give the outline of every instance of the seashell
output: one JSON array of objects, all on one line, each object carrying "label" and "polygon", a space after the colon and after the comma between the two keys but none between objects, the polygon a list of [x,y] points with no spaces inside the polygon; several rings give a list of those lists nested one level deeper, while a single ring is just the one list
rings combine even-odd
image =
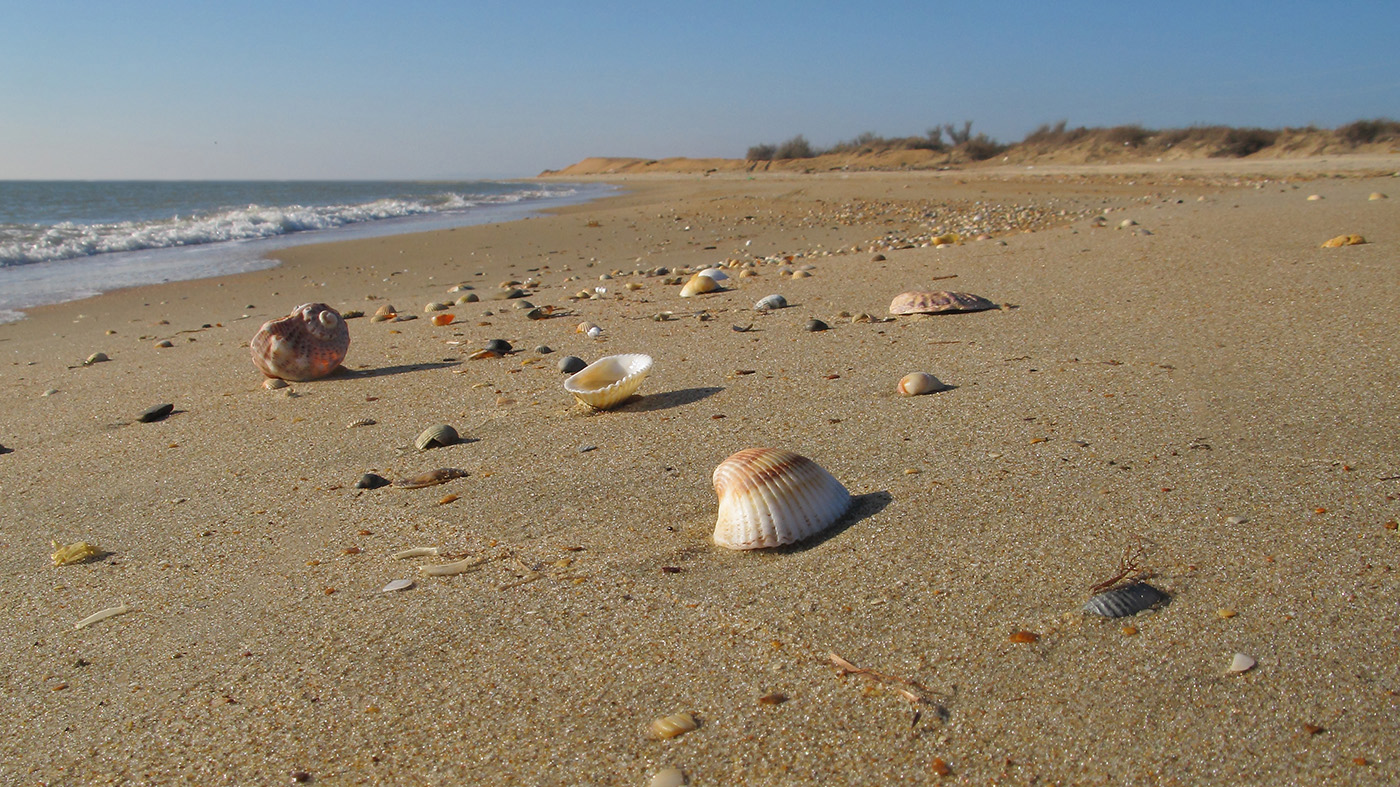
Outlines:
[{"label": "seashell", "polygon": [[389,582],[381,589],[380,593],[386,593],[406,590],[412,588],[414,584],[413,580],[409,579],[397,579]]},{"label": "seashell", "polygon": [[806,270],[798,270],[792,272],[791,277],[794,279],[811,277],[811,273]]},{"label": "seashell", "polygon": [[393,484],[398,487],[411,489],[424,488],[430,486],[439,485],[455,479],[465,477],[469,475],[467,471],[455,468],[441,468],[407,478],[396,480]]},{"label": "seashell", "polygon": [[450,446],[460,441],[459,433],[449,424],[439,424],[430,427],[422,432],[415,440],[415,446],[419,451],[434,447]]},{"label": "seashell", "polygon": [[451,324],[455,318],[455,315],[448,313],[442,313],[434,316],[431,321],[436,326],[445,326]]},{"label": "seashell", "polygon": [[829,328],[828,324],[819,319],[814,318],[810,320],[804,325],[804,329],[809,332],[825,331]]},{"label": "seashell", "polygon": [[594,323],[586,321],[578,324],[575,330],[576,333],[587,333],[591,328],[597,327]]},{"label": "seashell", "polygon": [[1253,657],[1243,653],[1235,653],[1232,657],[1228,671],[1232,673],[1243,673],[1253,668],[1257,662]]},{"label": "seashell", "polygon": [[536,308],[533,303],[527,300],[522,299],[517,301],[512,305],[515,310],[528,310]]},{"label": "seashell", "polygon": [[560,359],[557,363],[557,367],[561,373],[572,374],[582,371],[588,364],[580,358],[570,355]]},{"label": "seashell", "polygon": [[94,613],[79,621],[74,625],[74,629],[82,629],[92,624],[106,619],[112,617],[125,614],[132,610],[123,602],[115,607],[109,607]]},{"label": "seashell", "polygon": [[502,339],[492,339],[487,342],[484,349],[488,351],[503,355],[510,353],[513,349],[511,344],[507,341]]},{"label": "seashell", "polygon": [[284,380],[280,378],[266,378],[263,383],[263,387],[268,390],[276,390],[288,387],[289,384]]},{"label": "seashell", "polygon": [[327,376],[337,369],[344,360],[350,340],[349,332],[344,321],[336,310],[323,303],[302,304],[285,318],[266,322],[249,343],[254,365],[267,376],[293,381],[307,381]]},{"label": "seashell", "polygon": [[50,541],[54,551],[51,556],[52,565],[56,567],[84,562],[103,554],[101,550],[87,542],[81,541],[61,546],[57,541]]},{"label": "seashell", "polygon": [[449,304],[442,302],[431,302],[425,305],[424,312],[429,313],[444,311],[451,307]]},{"label": "seashell", "polygon": [[1139,582],[1095,595],[1082,607],[1085,612],[1111,618],[1129,616],[1153,607],[1167,600],[1168,596],[1156,588],[1146,583]]},{"label": "seashell", "polygon": [[536,353],[541,355],[550,354],[554,352],[552,348],[547,345],[539,345],[534,348]]},{"label": "seashell", "polygon": [[683,771],[677,768],[669,767],[661,770],[654,774],[648,783],[648,787],[684,787],[687,783],[687,779]]},{"label": "seashell", "polygon": [[392,320],[397,316],[397,311],[391,304],[384,304],[379,307],[371,318],[371,322],[380,322]]},{"label": "seashell", "polygon": [[457,298],[455,302],[459,305],[471,303],[479,302],[480,298],[476,293],[467,293]]},{"label": "seashell", "polygon": [[158,342],[154,345],[157,348],[172,348],[174,345],[172,341],[168,339],[165,339]]},{"label": "seashell", "polygon": [[1383,200],[1388,198],[1386,194],[1379,192],[1373,192],[1368,196],[1368,200],[1373,201]]},{"label": "seashell", "polygon": [[651,737],[660,740],[670,739],[699,728],[699,723],[690,712],[681,712],[660,718],[651,722],[648,729]]},{"label": "seashell", "polygon": [[600,337],[603,331],[600,327],[595,325],[596,326],[591,327],[586,331],[586,335],[590,338],[596,339]]},{"label": "seashell", "polygon": [[174,405],[170,403],[158,404],[148,408],[138,415],[136,419],[138,422],[149,423],[163,420],[172,413],[174,409]]},{"label": "seashell", "polygon": [[786,450],[765,448],[749,448],[731,455],[715,469],[712,479],[720,503],[714,537],[715,544],[732,549],[770,548],[800,541],[825,529],[842,517],[850,507],[851,495],[836,479],[810,459]]},{"label": "seashell", "polygon": [[109,361],[110,359],[108,355],[102,352],[95,352],[90,355],[84,360],[83,365],[88,366],[98,363]]},{"label": "seashell", "polygon": [[899,294],[892,300],[889,310],[891,314],[907,314],[924,313],[928,314],[969,312],[993,309],[997,306],[989,300],[969,293],[941,291],[926,292],[922,291],[911,291]]},{"label": "seashell", "polygon": [[710,278],[717,282],[729,279],[729,276],[718,268],[707,268],[697,273],[696,275]]},{"label": "seashell", "polygon": [[946,386],[933,375],[925,372],[915,372],[904,376],[898,383],[897,392],[903,396],[916,396],[935,392],[943,390]]},{"label": "seashell", "polygon": [[1354,234],[1345,234],[1334,237],[1328,240],[1322,244],[1321,248],[1336,248],[1353,245],[1359,245],[1367,243],[1362,235]]},{"label": "seashell", "polygon": [[564,388],[581,402],[599,410],[609,409],[621,404],[636,392],[652,366],[652,357],[642,354],[623,354],[603,357],[575,373],[564,381]]},{"label": "seashell", "polygon": [[468,360],[476,360],[496,358],[502,357],[500,354],[490,350],[483,349],[472,353],[468,356]]},{"label": "seashell", "polygon": [[683,286],[680,293],[680,297],[691,297],[698,294],[709,293],[721,288],[714,278],[697,274],[688,281]]},{"label": "seashell", "polygon": [[777,309],[786,308],[788,304],[784,296],[777,294],[773,294],[765,297],[756,302],[754,308],[755,311],[765,311]]},{"label": "seashell", "polygon": [[389,485],[391,482],[383,477],[373,473],[365,473],[356,481],[353,487],[359,489],[374,489]]}]

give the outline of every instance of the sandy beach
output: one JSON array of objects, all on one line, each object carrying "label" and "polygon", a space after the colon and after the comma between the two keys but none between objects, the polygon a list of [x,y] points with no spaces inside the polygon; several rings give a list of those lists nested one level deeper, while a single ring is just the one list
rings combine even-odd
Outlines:
[{"label": "sandy beach", "polygon": [[[518,222],[287,249],[270,271],[127,290],[39,310],[0,328],[0,566],[9,634],[1,640],[0,782],[7,784],[644,784],[674,768],[691,784],[1392,784],[1400,782],[1400,183],[1397,158],[1183,163],[946,172],[604,176],[625,194]],[[792,450],[822,465],[856,497],[852,512],[819,538],[775,551],[735,552],[714,546],[716,464],[756,445]],[[248,356],[258,326],[310,301],[358,312],[343,373],[270,391]],[[636,401],[593,413],[563,391],[558,359],[644,352],[655,361]],[[1169,603],[1132,617],[1108,620],[1080,610],[1131,547]],[[967,314],[890,317],[890,299],[904,290],[956,290],[986,296],[1002,308]],[[362,473],[397,479],[448,466],[469,474],[438,487],[356,489]],[[724,263],[725,290],[686,299],[672,277]],[[689,711],[699,728],[663,741],[647,735],[653,719]],[[926,396],[896,396],[899,378],[923,370],[950,387]],[[418,452],[414,436],[439,422],[454,425],[463,442]],[[51,542],[95,544],[97,558],[54,567]],[[501,294],[508,281],[553,315],[534,321]],[[426,306],[473,293],[441,327]],[[515,347],[505,358],[468,359],[495,338]],[[418,568],[466,560],[464,573],[431,577]],[[777,292],[790,307],[758,314],[754,302]],[[124,604],[127,612],[75,629],[89,614]],[[1322,249],[1328,238],[1352,232],[1366,244]],[[162,402],[174,413],[148,424],[136,416]],[[414,320],[371,322],[384,304]],[[394,558],[414,547],[436,547],[438,556]],[[1255,660],[1251,670],[1230,672],[1235,653]]]}]

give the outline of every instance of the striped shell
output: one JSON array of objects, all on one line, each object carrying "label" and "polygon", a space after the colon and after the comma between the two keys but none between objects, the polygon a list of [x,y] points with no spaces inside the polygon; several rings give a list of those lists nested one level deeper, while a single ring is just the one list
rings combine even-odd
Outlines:
[{"label": "striped shell", "polygon": [[1167,595],[1149,584],[1140,582],[1098,594],[1089,599],[1083,608],[1085,612],[1111,618],[1129,616],[1153,607],[1167,600]]},{"label": "striped shell", "polygon": [[438,424],[425,429],[415,440],[415,447],[419,450],[426,450],[433,447],[440,447],[452,445],[460,441],[460,437],[455,428],[447,424]]},{"label": "striped shell", "polygon": [[714,536],[715,544],[732,549],[754,549],[775,547],[796,542],[817,534],[841,518],[851,506],[851,495],[836,479],[810,459],[782,449],[752,448],[737,452],[720,464],[713,473],[713,483],[719,499],[719,510]]},{"label": "striped shell", "polygon": [[969,312],[993,309],[997,306],[989,300],[969,293],[941,291],[930,292],[912,291],[899,294],[893,299],[889,308],[890,313],[895,315],[923,313],[927,314]]},{"label": "striped shell", "polygon": [[348,328],[336,310],[323,303],[302,304],[286,317],[265,323],[249,344],[254,365],[268,377],[296,381],[307,381],[327,376],[340,366],[346,355],[350,340]]},{"label": "striped shell", "polygon": [[768,311],[777,309],[786,308],[788,304],[784,296],[780,294],[773,294],[764,297],[755,303],[754,311]]},{"label": "striped shell", "polygon": [[564,380],[564,388],[578,400],[596,409],[610,409],[623,403],[636,392],[652,366],[652,357],[642,354],[623,354],[603,357]]}]

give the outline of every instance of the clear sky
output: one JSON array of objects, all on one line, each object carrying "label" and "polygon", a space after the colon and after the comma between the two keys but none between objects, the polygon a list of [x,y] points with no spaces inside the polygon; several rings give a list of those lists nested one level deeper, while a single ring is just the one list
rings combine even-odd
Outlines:
[{"label": "clear sky", "polygon": [[820,147],[869,131],[888,136],[917,135],[936,125],[966,121],[1002,142],[1017,141],[1041,123],[1067,119],[1073,127],[1138,123],[1154,129],[1204,124],[1334,127],[1361,118],[1400,117],[1400,1],[1295,3],[1289,0],[952,2],[605,2],[440,0],[318,1],[0,0],[0,178],[419,178],[528,176],[590,156],[742,156],[750,145],[803,135]]}]

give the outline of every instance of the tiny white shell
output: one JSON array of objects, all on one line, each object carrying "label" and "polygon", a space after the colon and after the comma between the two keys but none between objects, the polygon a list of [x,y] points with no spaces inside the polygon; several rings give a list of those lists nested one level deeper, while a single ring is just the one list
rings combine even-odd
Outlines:
[{"label": "tiny white shell", "polygon": [[903,396],[914,396],[937,392],[943,390],[946,386],[933,375],[925,372],[915,372],[904,376],[898,383],[897,392]]},{"label": "tiny white shell", "polygon": [[384,593],[406,590],[413,587],[414,583],[412,579],[398,579],[388,582],[380,591]]},{"label": "tiny white shell", "polygon": [[841,483],[810,459],[782,449],[750,448],[733,454],[718,466],[713,473],[713,483],[719,499],[719,512],[713,538],[717,545],[732,549],[770,548],[800,541],[825,529],[842,517],[850,507],[851,496]]},{"label": "tiny white shell", "polygon": [[698,294],[708,293],[718,290],[719,286],[714,278],[697,274],[684,284],[680,293],[681,297],[691,297]]},{"label": "tiny white shell", "polygon": [[721,270],[717,268],[708,268],[699,272],[697,275],[710,278],[718,282],[728,279],[730,277]]},{"label": "tiny white shell", "polygon": [[623,403],[636,392],[652,366],[652,357],[642,354],[626,354],[602,357],[564,381],[564,388],[581,402],[597,409],[609,409]]},{"label": "tiny white shell", "polygon": [[653,720],[649,726],[649,732],[653,738],[662,740],[673,738],[690,731],[698,729],[699,723],[690,712],[681,712]]},{"label": "tiny white shell", "polygon": [[684,772],[677,768],[672,767],[656,772],[648,783],[648,787],[682,787],[688,783]]},{"label": "tiny white shell", "polygon": [[1247,654],[1241,653],[1234,653],[1228,670],[1233,673],[1243,673],[1253,668],[1256,664],[1256,660]]},{"label": "tiny white shell", "polygon": [[788,306],[786,299],[780,293],[766,296],[755,303],[754,311],[766,311],[784,308]]}]

